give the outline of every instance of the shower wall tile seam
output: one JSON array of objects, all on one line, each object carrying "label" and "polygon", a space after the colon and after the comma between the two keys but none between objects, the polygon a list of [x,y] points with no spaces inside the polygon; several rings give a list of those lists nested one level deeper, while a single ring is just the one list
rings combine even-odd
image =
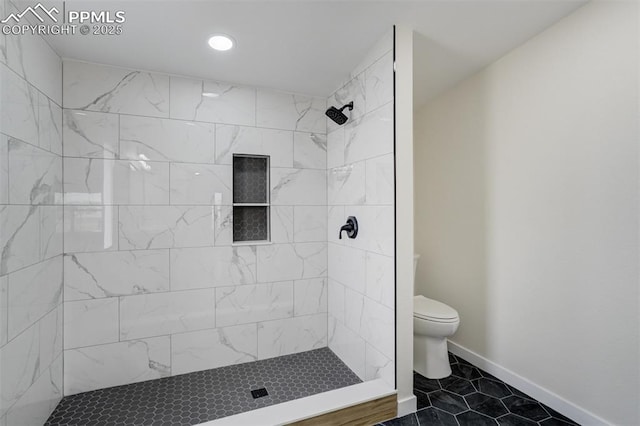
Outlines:
[{"label": "shower wall tile seam", "polygon": [[54,151],[49,150],[51,149],[46,149],[42,147],[31,142],[27,141],[15,136],[13,136],[5,132],[0,132],[0,135],[4,136],[9,139],[15,140],[28,145],[33,148],[43,152],[58,156],[58,157],[62,157],[61,155]]},{"label": "shower wall tile seam", "polygon": [[9,64],[0,61],[0,65],[3,66],[17,77],[26,83],[35,90],[39,93],[46,97],[58,107],[62,108],[62,106],[42,90],[36,86],[26,78],[19,73],[14,70]]},{"label": "shower wall tile seam", "polygon": [[276,323],[283,320],[299,318],[311,318],[329,314],[326,312],[321,312],[317,313],[299,315],[295,316],[293,315],[285,317],[246,323],[239,323],[223,326],[189,330],[177,332],[154,335],[142,336],[136,338],[116,340],[99,344],[81,346],[65,348],[62,352],[68,352],[77,351],[120,343],[134,342],[151,339],[184,335],[207,331],[214,331],[241,326],[258,326],[262,324]]},{"label": "shower wall tile seam", "polygon": [[[19,332],[5,343],[4,345],[0,346],[0,349],[4,348],[27,332],[32,331],[31,329],[35,326],[39,326],[40,321],[57,309],[62,305],[58,304],[47,311],[36,319],[28,326]],[[7,277],[12,274],[8,274],[1,277]]]}]

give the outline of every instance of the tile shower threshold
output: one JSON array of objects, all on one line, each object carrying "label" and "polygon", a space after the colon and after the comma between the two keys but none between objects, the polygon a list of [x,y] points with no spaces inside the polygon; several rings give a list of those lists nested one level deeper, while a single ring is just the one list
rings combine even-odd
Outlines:
[{"label": "tile shower threshold", "polygon": [[[318,413],[318,400],[308,407],[307,397],[314,396],[358,384],[362,384],[359,378],[327,347],[306,352],[142,382],[92,391],[64,397],[45,424],[49,426],[70,425],[176,425],[221,424],[210,422],[217,419],[227,420],[231,416],[256,410],[256,414],[268,407],[272,417],[280,412],[275,405],[290,401],[299,403],[285,409],[286,414],[304,418]],[[252,397],[251,390],[265,387],[269,395],[256,399]],[[259,414],[254,424],[279,424],[262,422],[265,414]],[[333,405],[340,405],[333,401]]]}]

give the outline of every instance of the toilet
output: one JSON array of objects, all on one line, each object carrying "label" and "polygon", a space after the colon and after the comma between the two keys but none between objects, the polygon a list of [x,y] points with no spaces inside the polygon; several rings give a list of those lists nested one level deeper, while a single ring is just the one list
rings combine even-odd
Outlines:
[{"label": "toilet", "polygon": [[[459,325],[459,316],[457,311],[444,303],[419,295],[414,295],[414,313],[413,317],[414,327],[414,370],[425,377],[432,379],[439,379],[449,376],[451,372],[448,355],[447,338],[455,333]],[[414,259],[414,294],[415,292],[415,276],[419,255],[415,254]]]}]

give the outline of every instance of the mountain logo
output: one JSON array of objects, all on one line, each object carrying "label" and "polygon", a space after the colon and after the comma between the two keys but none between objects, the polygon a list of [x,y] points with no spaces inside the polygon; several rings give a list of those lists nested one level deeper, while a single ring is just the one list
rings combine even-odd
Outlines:
[{"label": "mountain logo", "polygon": [[4,24],[8,23],[12,18],[17,24],[28,13],[30,13],[42,23],[46,22],[43,17],[45,15],[49,17],[53,22],[57,22],[57,18],[53,15],[59,13],[59,10],[55,7],[53,7],[49,10],[40,3],[33,7],[29,6],[20,13],[11,13],[4,19],[0,22]]}]

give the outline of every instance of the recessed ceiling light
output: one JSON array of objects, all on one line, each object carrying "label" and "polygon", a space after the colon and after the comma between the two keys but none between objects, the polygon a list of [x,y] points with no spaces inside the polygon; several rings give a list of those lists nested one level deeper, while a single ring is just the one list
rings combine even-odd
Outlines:
[{"label": "recessed ceiling light", "polygon": [[209,46],[214,49],[220,51],[226,51],[231,49],[234,45],[234,41],[230,37],[225,35],[220,34],[216,35],[210,37],[208,41]]}]

